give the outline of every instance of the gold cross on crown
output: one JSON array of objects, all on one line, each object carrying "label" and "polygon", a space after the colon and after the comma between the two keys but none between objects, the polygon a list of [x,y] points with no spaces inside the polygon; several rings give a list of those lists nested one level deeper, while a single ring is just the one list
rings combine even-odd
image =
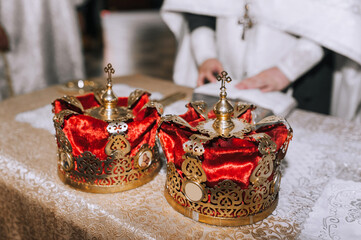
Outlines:
[{"label": "gold cross on crown", "polygon": [[108,63],[106,67],[104,68],[104,72],[108,74],[108,79],[107,77],[108,83],[108,84],[111,83],[112,78],[112,74],[116,73],[115,72],[114,67],[113,69],[112,64]]},{"label": "gold cross on crown", "polygon": [[222,81],[220,91],[221,89],[221,91],[220,95],[221,99],[225,99],[225,98],[227,95],[226,91],[225,82],[229,83],[230,82],[233,80],[229,77],[227,72],[226,71],[222,71],[221,74],[220,74],[216,77],[218,81]]},{"label": "gold cross on crown", "polygon": [[222,71],[221,74],[218,75],[217,78],[218,81],[222,81],[221,88],[222,90],[222,88],[225,89],[225,82],[229,83],[230,82],[233,80],[229,77],[227,72],[226,71]]}]

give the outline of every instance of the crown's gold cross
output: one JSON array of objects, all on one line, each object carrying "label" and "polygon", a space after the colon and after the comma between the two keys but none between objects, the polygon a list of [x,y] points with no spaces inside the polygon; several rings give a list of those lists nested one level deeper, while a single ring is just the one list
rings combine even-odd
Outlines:
[{"label": "crown's gold cross", "polygon": [[230,82],[233,80],[229,77],[227,72],[226,71],[222,71],[221,74],[220,74],[216,77],[218,81],[222,81],[221,88],[221,89],[225,89],[225,82],[229,83]]},{"label": "crown's gold cross", "polygon": [[104,72],[108,74],[108,79],[107,77],[108,83],[108,84],[111,83],[112,78],[112,74],[116,73],[115,72],[115,71],[111,64],[109,62],[105,68],[104,67]]}]

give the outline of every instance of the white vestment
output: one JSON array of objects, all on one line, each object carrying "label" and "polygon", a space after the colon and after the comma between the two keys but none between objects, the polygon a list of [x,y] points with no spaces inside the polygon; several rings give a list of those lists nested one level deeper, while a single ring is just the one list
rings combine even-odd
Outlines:
[{"label": "white vestment", "polygon": [[[84,69],[80,35],[76,11],[76,4],[80,4],[81,0],[10,0],[0,0],[0,22],[7,33],[9,39],[10,51],[4,54],[9,64],[9,71],[11,76],[13,89],[15,94],[21,94],[30,92],[34,90],[43,88],[51,84],[61,83],[78,78],[84,78]],[[0,100],[8,96],[9,87],[4,77],[0,75]],[[5,68],[4,63],[2,58],[0,58],[0,72],[4,74]]]},{"label": "white vestment", "polygon": [[[261,71],[274,66],[279,66],[286,76],[293,80],[312,68],[317,62],[311,61],[313,52],[305,46],[315,43],[330,49],[337,53],[338,63],[333,83],[331,114],[348,119],[355,119],[361,111],[358,112],[361,99],[361,28],[361,3],[357,0],[344,1],[340,0],[253,0],[247,1],[250,5],[249,14],[255,25],[246,32],[245,42],[241,40],[243,26],[238,24],[238,20],[242,18],[246,1],[236,0],[219,1],[215,0],[165,0],[162,9],[162,16],[175,35],[178,42],[178,50],[174,70],[174,81],[178,84],[195,87],[198,74],[197,67],[191,48],[191,35],[183,14],[185,12],[216,17],[216,33],[217,56],[226,71],[236,80],[240,80],[248,76],[253,76]],[[300,41],[306,42],[300,45]]]}]

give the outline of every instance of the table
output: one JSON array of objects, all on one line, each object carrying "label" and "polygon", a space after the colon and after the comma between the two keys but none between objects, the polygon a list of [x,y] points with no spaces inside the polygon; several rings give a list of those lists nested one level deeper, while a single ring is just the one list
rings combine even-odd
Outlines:
[{"label": "table", "polygon": [[[196,222],[185,217],[172,209],[163,196],[165,177],[164,167],[155,179],[149,183],[138,188],[124,192],[112,194],[95,194],[78,191],[62,183],[57,175],[56,143],[53,135],[47,130],[32,127],[31,124],[18,122],[14,120],[19,113],[40,108],[50,103],[56,98],[63,95],[59,90],[59,85],[30,94],[20,96],[0,102],[0,239],[167,239],[331,239],[335,236],[345,237],[356,231],[361,218],[361,126],[341,119],[299,110],[293,111],[288,119],[294,131],[294,138],[290,145],[286,158],[283,162],[283,174],[278,208],[266,219],[253,225],[238,227],[218,227]],[[115,78],[115,81],[165,94],[181,91],[185,92],[190,101],[192,89],[175,85],[169,82],[140,75]]]}]

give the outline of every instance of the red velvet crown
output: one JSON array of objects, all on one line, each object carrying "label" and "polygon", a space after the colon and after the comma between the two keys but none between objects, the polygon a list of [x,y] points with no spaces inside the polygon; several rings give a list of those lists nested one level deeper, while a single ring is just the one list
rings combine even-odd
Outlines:
[{"label": "red velvet crown", "polygon": [[169,203],[178,211],[187,216],[199,221],[213,224],[231,226],[249,224],[267,217],[276,208],[278,197],[278,190],[281,175],[279,166],[286,153],[288,144],[292,137],[292,130],[288,124],[283,118],[272,116],[264,119],[253,125],[252,112],[255,107],[247,104],[238,103],[232,117],[234,128],[225,134],[216,131],[213,126],[216,118],[215,112],[206,113],[206,107],[204,102],[194,102],[187,105],[188,110],[185,114],[178,116],[164,116],[158,135],[167,160],[167,178],[165,195]]},{"label": "red velvet crown", "polygon": [[137,90],[128,97],[119,97],[116,105],[127,113],[119,119],[110,121],[98,119],[90,115],[92,110],[101,106],[93,93],[77,97],[66,96],[53,102],[54,122],[58,147],[58,174],[64,182],[84,191],[105,193],[126,190],[139,186],[151,180],[160,169],[157,146],[155,141],[157,128],[160,121],[161,112],[161,106],[149,101],[149,93]]}]

